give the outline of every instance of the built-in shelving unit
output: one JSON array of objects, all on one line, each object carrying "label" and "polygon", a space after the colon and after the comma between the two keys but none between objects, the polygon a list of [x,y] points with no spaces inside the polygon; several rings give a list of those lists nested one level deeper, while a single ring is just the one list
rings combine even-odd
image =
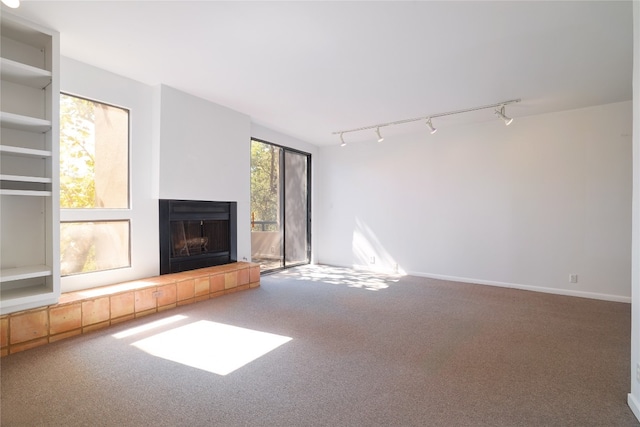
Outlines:
[{"label": "built-in shelving unit", "polygon": [[57,303],[60,294],[59,275],[59,171],[58,157],[59,137],[59,36],[56,32],[39,26],[4,12],[0,20],[1,43],[0,48],[0,129],[1,133],[0,160],[0,314]]}]

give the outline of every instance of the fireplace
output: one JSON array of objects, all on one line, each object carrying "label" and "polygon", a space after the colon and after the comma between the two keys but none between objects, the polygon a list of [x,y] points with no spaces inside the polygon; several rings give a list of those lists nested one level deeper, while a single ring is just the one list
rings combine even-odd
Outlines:
[{"label": "fireplace", "polygon": [[160,256],[160,274],[165,274],[237,262],[237,202],[196,201],[159,199]]}]

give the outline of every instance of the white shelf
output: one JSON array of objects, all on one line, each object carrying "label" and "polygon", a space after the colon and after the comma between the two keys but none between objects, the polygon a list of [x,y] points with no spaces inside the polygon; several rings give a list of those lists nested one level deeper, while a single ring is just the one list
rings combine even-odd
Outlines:
[{"label": "white shelf", "polygon": [[9,181],[21,182],[36,183],[53,183],[51,178],[42,177],[26,176],[12,175],[0,174],[0,180]]},{"label": "white shelf", "polygon": [[1,301],[0,306],[2,309],[16,305],[16,300],[21,300],[20,303],[24,303],[43,302],[43,305],[51,304],[57,302],[57,297],[51,289],[46,287],[43,285],[36,285],[25,287],[6,290],[0,290]]},{"label": "white shelf", "polygon": [[[0,282],[4,282],[29,279],[49,276],[53,273],[51,267],[44,265],[37,265],[35,266],[28,266],[15,268],[5,269],[0,269]],[[3,300],[5,292],[10,292],[8,291],[3,291]]]},{"label": "white shelf", "polygon": [[52,79],[52,75],[50,71],[42,69],[18,62],[5,58],[0,58],[0,75],[1,79],[11,82],[35,88],[42,89],[49,85]]},{"label": "white shelf", "polygon": [[9,13],[3,10],[2,14],[8,18],[2,20],[1,35],[4,37],[15,40],[41,50],[47,50],[47,46],[50,44],[53,32],[47,28],[40,27],[33,23],[25,20]]},{"label": "white shelf", "polygon": [[0,290],[0,314],[7,314],[19,310],[25,310],[33,308],[40,307],[57,303],[59,295],[50,288],[43,284],[28,286],[7,290]]},{"label": "white shelf", "polygon": [[7,145],[0,145],[0,153],[4,153],[14,155],[18,155],[28,157],[44,158],[48,158],[52,156],[52,152],[47,150],[42,150],[19,147]]},{"label": "white shelf", "polygon": [[52,195],[52,191],[40,190],[22,190],[4,189],[0,189],[0,195],[11,196],[28,196],[43,197],[47,197]]},{"label": "white shelf", "polygon": [[50,121],[33,117],[26,116],[5,112],[0,112],[0,125],[3,127],[20,130],[43,133],[47,132],[51,129],[52,125]]}]

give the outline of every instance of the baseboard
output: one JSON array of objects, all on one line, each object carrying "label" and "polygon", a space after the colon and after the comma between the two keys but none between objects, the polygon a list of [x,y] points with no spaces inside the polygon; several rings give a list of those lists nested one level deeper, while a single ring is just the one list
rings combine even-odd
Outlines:
[{"label": "baseboard", "polygon": [[409,275],[443,280],[467,283],[493,286],[546,293],[561,295],[578,297],[616,302],[631,303],[631,297],[627,297],[614,295],[572,290],[552,288],[534,286],[495,281],[491,281],[461,277],[441,275],[418,272],[405,272]]},{"label": "baseboard", "polygon": [[636,418],[640,421],[640,403],[633,394],[629,393],[628,396],[628,404]]},{"label": "baseboard", "polygon": [[337,267],[349,268],[385,274],[396,274],[430,278],[465,283],[500,287],[553,294],[617,302],[627,303],[631,303],[631,297],[582,291],[534,286],[504,282],[477,279],[455,276],[442,275],[412,271],[406,271],[394,272],[380,267],[374,268],[368,265],[351,264],[353,265],[325,264],[320,261],[318,265],[329,265]]}]

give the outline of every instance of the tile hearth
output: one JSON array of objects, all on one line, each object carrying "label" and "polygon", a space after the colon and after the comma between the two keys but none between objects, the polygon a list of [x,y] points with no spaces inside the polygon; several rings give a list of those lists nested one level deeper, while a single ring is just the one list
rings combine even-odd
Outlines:
[{"label": "tile hearth", "polygon": [[260,286],[260,268],[258,264],[246,262],[238,262],[230,264],[164,275],[85,290],[61,294],[58,304],[35,309],[17,312],[0,316],[0,355],[4,356],[103,328],[154,313],[244,290]]}]

